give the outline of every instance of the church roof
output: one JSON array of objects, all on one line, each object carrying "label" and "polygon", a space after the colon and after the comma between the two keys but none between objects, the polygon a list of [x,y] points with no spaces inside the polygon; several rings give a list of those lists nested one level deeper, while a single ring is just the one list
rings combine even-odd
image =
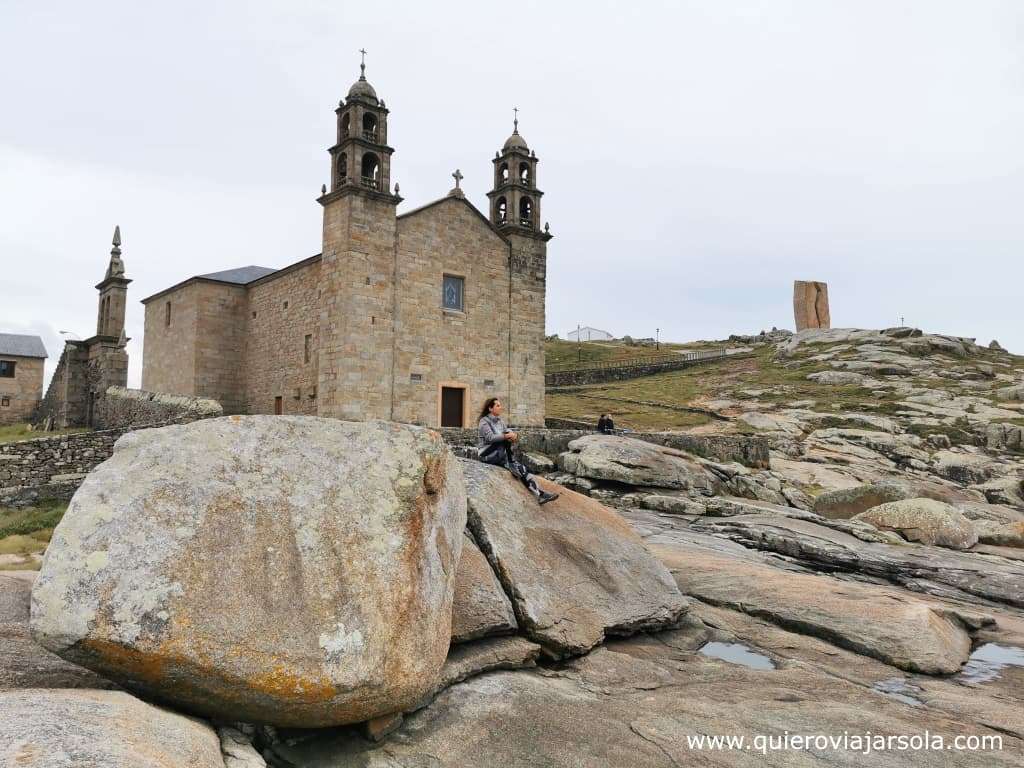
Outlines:
[{"label": "church roof", "polygon": [[526,150],[528,147],[523,137],[519,134],[517,128],[509,137],[506,141],[503,147],[504,150],[515,148]]},{"label": "church roof", "polygon": [[205,274],[196,277],[203,279],[229,283],[240,285],[244,285],[266,276],[276,271],[276,269],[252,265],[243,267]]},{"label": "church roof", "polygon": [[316,255],[279,269],[257,266],[253,265],[194,276],[160,291],[141,300],[144,305],[159,297],[177,290],[198,281],[206,281],[246,287],[266,279],[273,279],[277,276],[287,273],[295,269],[319,260],[322,256]]},{"label": "church roof", "polygon": [[39,336],[29,335],[0,333],[0,355],[33,358],[47,358],[48,356],[42,340]]},{"label": "church roof", "polygon": [[355,98],[368,100],[375,104],[379,103],[374,87],[362,76],[350,88],[347,98],[351,99]]}]

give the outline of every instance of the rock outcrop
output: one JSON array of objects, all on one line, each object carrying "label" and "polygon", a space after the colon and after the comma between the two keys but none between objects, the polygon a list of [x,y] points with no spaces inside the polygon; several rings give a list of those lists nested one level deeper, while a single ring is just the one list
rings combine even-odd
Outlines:
[{"label": "rock outcrop", "polygon": [[831,491],[820,494],[814,501],[814,512],[830,519],[849,519],[873,507],[890,502],[905,500],[913,496],[912,492],[903,485],[892,483],[878,483]]},{"label": "rock outcrop", "polygon": [[491,635],[509,634],[515,631],[517,626],[512,606],[489,564],[468,532],[465,537],[456,575],[452,613],[452,642],[459,643]]},{"label": "rock outcrop", "polygon": [[911,542],[917,542],[933,547],[947,547],[951,549],[969,549],[978,543],[978,532],[967,518],[953,506],[933,499],[907,499],[907,500],[881,504],[857,515],[853,519],[863,521],[883,530],[894,530]]},{"label": "rock outcrop", "polygon": [[0,764],[6,768],[84,768],[88,766],[121,768],[224,768],[218,736],[209,724],[147,704],[124,692],[89,690],[30,690],[0,692]]},{"label": "rock outcrop", "polygon": [[710,493],[715,486],[715,478],[688,454],[682,451],[622,436],[595,435],[581,437],[568,443],[569,451],[559,456],[559,464],[567,472],[590,479],[640,486],[695,490]]},{"label": "rock outcrop", "polygon": [[796,328],[797,333],[806,329],[830,329],[830,315],[827,283],[812,281],[795,281],[793,303]]},{"label": "rock outcrop", "polygon": [[40,646],[32,638],[29,628],[31,587],[38,573],[19,571],[0,572],[0,691],[30,688],[65,689],[70,688],[103,689],[116,688],[114,684],[91,671],[70,663]]},{"label": "rock outcrop", "polygon": [[352,423],[306,417],[229,417],[130,433],[118,441],[113,456],[87,477],[56,530],[32,595],[32,630],[39,642],[59,655],[158,700],[222,719],[312,727],[361,721],[414,706],[434,687],[448,650],[454,583],[465,527],[466,499],[462,474],[438,433],[384,422]]},{"label": "rock outcrop", "polygon": [[670,626],[685,612],[686,603],[664,566],[653,557],[637,535],[619,515],[591,499],[541,480],[543,487],[561,492],[561,498],[543,507],[504,469],[471,461],[463,461],[469,500],[469,526],[512,600],[520,630],[554,657],[581,654],[596,646],[608,635],[626,635],[641,630]]}]

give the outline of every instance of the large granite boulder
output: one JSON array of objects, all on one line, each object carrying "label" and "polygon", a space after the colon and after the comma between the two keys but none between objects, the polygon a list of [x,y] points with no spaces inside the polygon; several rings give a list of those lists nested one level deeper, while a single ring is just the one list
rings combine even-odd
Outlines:
[{"label": "large granite boulder", "polygon": [[716,488],[717,480],[686,452],[626,437],[594,434],[581,437],[568,443],[569,450],[560,455],[559,464],[567,472],[594,480],[609,481],[635,486],[698,490],[709,494]]},{"label": "large granite boulder", "polygon": [[512,600],[521,633],[543,646],[550,657],[584,653],[601,642],[607,635],[620,635],[672,625],[686,611],[686,603],[665,567],[652,556],[630,525],[616,513],[591,499],[539,478],[544,489],[561,493],[561,498],[543,507],[507,470],[473,461],[463,461],[469,499],[469,526]]},{"label": "large granite boulder", "polygon": [[909,540],[923,544],[961,550],[968,549],[978,543],[978,534],[970,520],[952,505],[926,498],[918,498],[881,504],[857,515],[853,519],[869,523],[882,530],[896,531]]},{"label": "large granite boulder", "polygon": [[461,557],[457,568],[452,613],[452,642],[459,643],[492,635],[509,634],[515,631],[517,626],[511,603],[485,557],[467,532],[463,545]]},{"label": "large granite boulder", "polygon": [[208,724],[143,702],[124,692],[91,690],[54,690],[32,689],[0,693],[0,766],[7,768],[210,768],[224,768],[218,735]]},{"label": "large granite boulder", "polygon": [[8,571],[0,573],[0,690],[35,688],[85,688],[108,689],[117,687],[93,672],[68,662],[37,644],[32,638],[29,628],[31,590],[37,571]]},{"label": "large granite boulder", "polygon": [[1000,423],[992,423],[986,427],[986,445],[989,450],[997,450],[1024,451],[1024,427],[1016,424]]},{"label": "large granite boulder", "polygon": [[362,721],[410,707],[432,689],[448,652],[454,582],[465,528],[466,500],[462,472],[437,432],[384,422],[352,423],[308,417],[228,417],[126,434],[117,443],[112,457],[87,477],[56,530],[32,594],[32,629],[39,642],[63,657],[97,671],[134,690],[189,710],[229,720],[313,727]]},{"label": "large granite boulder", "polygon": [[820,494],[814,501],[814,512],[828,519],[849,519],[873,507],[889,502],[905,500],[913,497],[911,491],[903,485],[892,483],[875,483],[834,490]]}]

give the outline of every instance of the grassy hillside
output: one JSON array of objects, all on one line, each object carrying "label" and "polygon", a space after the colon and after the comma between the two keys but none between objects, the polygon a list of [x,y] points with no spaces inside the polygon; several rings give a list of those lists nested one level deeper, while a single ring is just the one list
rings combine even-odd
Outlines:
[{"label": "grassy hillside", "polygon": [[[568,392],[548,393],[546,397],[546,415],[595,422],[601,413],[611,413],[618,427],[637,429],[674,429],[696,427],[716,421],[710,416],[673,409],[683,407],[715,409],[715,400],[721,398],[745,398],[743,393],[766,389],[760,396],[761,402],[784,401],[819,398],[826,392],[831,404],[852,409],[864,407],[864,401],[869,400],[877,411],[884,412],[890,407],[885,396],[865,391],[858,387],[826,387],[806,379],[807,373],[821,369],[813,364],[784,368],[773,360],[774,346],[758,348],[752,356],[718,361],[678,371],[667,372],[641,378],[575,387]],[[621,400],[643,401],[660,405],[628,403]]]},{"label": "grassy hillside", "polygon": [[[820,410],[890,415],[906,407],[901,396],[891,389],[866,389],[860,386],[825,385],[807,379],[808,374],[831,368],[819,355],[834,348],[839,355],[851,355],[848,345],[834,345],[808,346],[784,361],[775,358],[775,345],[757,346],[752,355],[709,363],[691,368],[628,380],[566,388],[546,394],[546,415],[595,422],[601,413],[610,413],[619,427],[648,430],[698,428],[706,425],[715,431],[752,432],[756,430],[736,418],[743,410],[772,410],[803,401],[814,401]],[[979,364],[1024,374],[1024,358],[980,349],[970,361],[936,358],[936,365],[954,369],[954,376]],[[582,344],[584,360],[614,359],[656,353],[651,347],[626,346],[620,342],[593,342]],[[955,378],[928,374],[926,379],[911,375],[901,379],[904,383],[961,394],[961,383]],[[576,346],[573,342],[548,341],[548,359],[564,359]],[[662,351],[722,347],[725,342],[696,342],[689,344],[662,344]],[[728,414],[731,422],[724,422],[709,415],[685,411],[681,408],[707,409]],[[930,425],[921,429],[925,432],[946,432],[956,427]],[[982,389],[1000,385],[987,380]],[[1019,419],[1003,417],[1005,423],[1017,423]]]},{"label": "grassy hillside", "polygon": [[704,348],[710,343],[704,342],[696,342],[689,344],[662,343],[659,347],[635,344],[629,345],[619,340],[584,342],[580,343],[558,339],[550,339],[545,341],[545,361],[547,369],[558,367],[581,365],[596,362],[607,362],[668,354],[675,351]]}]

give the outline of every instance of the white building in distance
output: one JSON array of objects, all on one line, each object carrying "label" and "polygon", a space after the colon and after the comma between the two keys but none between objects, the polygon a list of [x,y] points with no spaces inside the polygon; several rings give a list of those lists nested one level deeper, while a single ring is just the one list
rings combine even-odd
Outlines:
[{"label": "white building in distance", "polygon": [[614,338],[610,332],[590,327],[581,327],[566,334],[566,338],[570,341],[606,341]]}]

